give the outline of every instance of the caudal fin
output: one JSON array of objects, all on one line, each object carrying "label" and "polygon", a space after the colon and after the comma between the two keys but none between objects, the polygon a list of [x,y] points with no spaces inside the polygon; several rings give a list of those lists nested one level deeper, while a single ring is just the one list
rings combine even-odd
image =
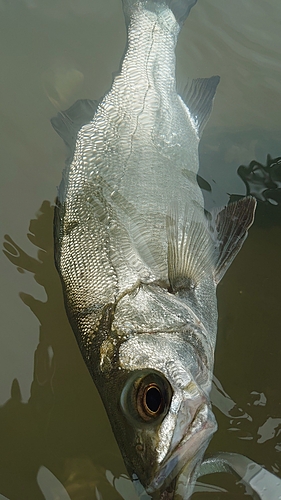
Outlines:
[{"label": "caudal fin", "polygon": [[134,10],[141,4],[145,4],[145,8],[152,11],[160,5],[165,5],[169,7],[173,13],[178,23],[182,25],[189,14],[192,7],[196,4],[197,0],[123,0],[123,8],[126,19],[129,20]]}]

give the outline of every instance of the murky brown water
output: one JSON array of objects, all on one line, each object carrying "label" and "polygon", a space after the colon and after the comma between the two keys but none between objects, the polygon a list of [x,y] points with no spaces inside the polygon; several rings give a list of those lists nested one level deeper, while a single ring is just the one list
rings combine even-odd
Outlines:
[{"label": "murky brown water", "polygon": [[[60,283],[53,264],[52,231],[53,205],[65,158],[64,144],[52,129],[49,120],[60,109],[65,109],[79,98],[99,99],[110,86],[112,72],[118,69],[125,43],[125,30],[120,0],[0,0],[0,72],[1,230],[4,252],[1,256],[1,280],[0,419],[0,500],[50,500],[135,499],[134,494],[98,394],[82,360],[65,314]],[[281,100],[280,28],[281,16],[281,0],[198,0],[181,34],[178,49],[178,79],[183,82],[187,76],[204,77],[219,74],[221,79],[212,116],[204,134],[201,146],[201,175],[211,185],[211,192],[205,190],[206,206],[221,205],[228,201],[228,194],[244,194],[246,189],[237,172],[238,166],[254,159],[265,164],[268,152],[273,157],[281,156],[280,104]],[[216,354],[215,375],[229,397],[214,389],[213,398],[219,428],[210,445],[209,452],[230,451],[244,454],[280,477],[281,431],[281,330],[280,325],[281,283],[281,231],[280,206],[259,206],[255,224],[243,249],[231,267],[218,289],[220,319]],[[217,485],[217,491],[202,492],[202,483],[194,494],[194,499],[250,498],[244,488],[226,474],[206,478],[205,483]]]}]

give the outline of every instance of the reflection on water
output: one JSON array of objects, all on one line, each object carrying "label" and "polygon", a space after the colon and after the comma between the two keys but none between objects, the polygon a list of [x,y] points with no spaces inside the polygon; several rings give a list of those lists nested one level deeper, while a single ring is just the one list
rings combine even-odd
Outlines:
[{"label": "reflection on water", "polygon": [[[244,195],[252,193],[258,200],[265,201],[259,195],[260,192],[266,192],[271,187],[277,197],[280,196],[280,190],[278,190],[276,185],[271,183],[269,187],[265,184],[266,180],[260,175],[257,185],[261,191],[253,190],[253,183],[256,179],[251,176],[251,186],[250,190],[245,187],[245,168],[248,173],[252,172],[253,167],[264,164],[269,152],[273,159],[280,156],[281,146],[281,135],[279,131],[269,132],[263,130],[253,129],[244,131],[240,131],[208,129],[203,135],[199,148],[200,158],[200,166],[199,173],[210,184],[207,190],[205,185],[200,185],[203,191],[207,210],[214,206],[223,205],[228,203],[230,194],[237,193],[235,194]],[[280,166],[271,168],[277,176],[280,180]],[[262,173],[261,168],[255,169],[255,176]],[[268,218],[266,223],[270,223],[270,218]],[[249,165],[249,167],[244,167],[244,165]]]},{"label": "reflection on water", "polygon": [[[281,232],[281,225],[265,225],[263,210],[258,208],[256,222],[246,243],[243,252],[234,263],[225,280],[218,289],[219,309],[220,314],[215,373],[219,380],[225,380],[224,387],[238,405],[228,410],[228,416],[220,410],[216,412],[219,424],[219,431],[211,444],[211,450],[222,449],[230,451],[237,451],[252,458],[280,477],[280,411],[281,407],[280,388],[281,378],[279,361],[280,353],[280,338],[278,325],[280,324],[280,288],[281,268],[277,264],[280,258]],[[272,211],[279,208],[269,205]]]},{"label": "reflection on water", "polygon": [[269,154],[267,158],[267,163],[265,166],[255,160],[251,162],[248,167],[242,166],[238,167],[238,173],[246,185],[247,191],[247,195],[253,195],[257,200],[266,201],[274,205],[280,205],[281,201],[281,159],[280,157],[273,159]]}]

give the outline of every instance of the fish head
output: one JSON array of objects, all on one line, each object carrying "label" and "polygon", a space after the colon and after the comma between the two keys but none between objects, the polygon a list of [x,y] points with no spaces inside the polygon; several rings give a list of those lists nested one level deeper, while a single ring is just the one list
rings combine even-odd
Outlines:
[{"label": "fish head", "polygon": [[[198,361],[190,349],[186,350],[185,343],[175,341],[167,342],[167,338],[152,334],[143,334],[133,336],[122,344],[119,350],[119,371],[116,375],[122,382],[115,411],[110,410],[109,415],[116,414],[111,422],[128,471],[131,477],[140,483],[153,498],[174,498],[175,492],[183,490],[181,498],[185,499],[189,498],[206,448],[212,435],[216,429],[216,423],[211,408],[207,392],[201,387],[202,377],[197,380],[193,372]],[[115,380],[115,386],[119,385]]]}]

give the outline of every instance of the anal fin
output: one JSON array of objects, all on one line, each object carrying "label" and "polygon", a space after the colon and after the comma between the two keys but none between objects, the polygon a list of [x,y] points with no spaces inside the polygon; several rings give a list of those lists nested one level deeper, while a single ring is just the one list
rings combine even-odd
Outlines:
[{"label": "anal fin", "polygon": [[78,132],[82,126],[88,123],[92,120],[96,110],[99,102],[97,101],[86,99],[82,99],[77,101],[67,110],[59,112],[56,116],[51,119],[51,123],[53,127],[60,136],[64,141],[71,151],[75,148],[76,138]]}]

